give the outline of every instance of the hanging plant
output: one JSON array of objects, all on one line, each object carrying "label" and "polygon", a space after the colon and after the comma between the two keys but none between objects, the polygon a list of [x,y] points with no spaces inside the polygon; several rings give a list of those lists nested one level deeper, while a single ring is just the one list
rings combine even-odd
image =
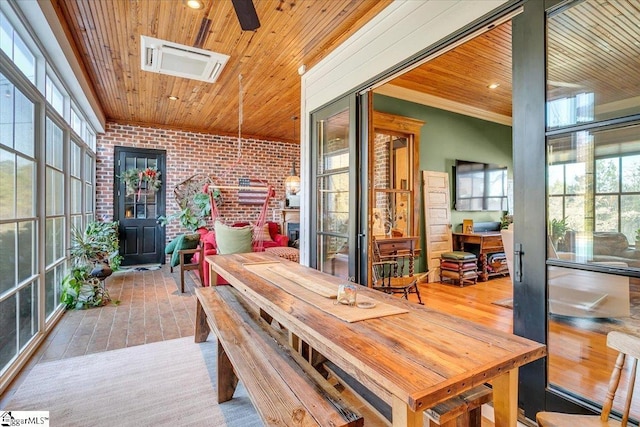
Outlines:
[{"label": "hanging plant", "polygon": [[138,198],[143,192],[146,194],[150,194],[150,192],[156,192],[161,188],[162,182],[160,179],[161,172],[155,168],[137,169],[135,168],[126,170],[120,175],[120,179],[125,183],[127,197],[138,193]]}]

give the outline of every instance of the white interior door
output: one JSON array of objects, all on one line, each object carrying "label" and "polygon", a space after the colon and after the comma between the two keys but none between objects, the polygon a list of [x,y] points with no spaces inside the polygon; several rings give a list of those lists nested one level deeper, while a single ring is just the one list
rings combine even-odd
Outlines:
[{"label": "white interior door", "polygon": [[429,268],[429,281],[431,282],[439,280],[439,262],[441,254],[452,250],[451,220],[450,206],[449,179],[449,174],[445,172],[423,171],[423,181],[425,232],[426,261]]}]

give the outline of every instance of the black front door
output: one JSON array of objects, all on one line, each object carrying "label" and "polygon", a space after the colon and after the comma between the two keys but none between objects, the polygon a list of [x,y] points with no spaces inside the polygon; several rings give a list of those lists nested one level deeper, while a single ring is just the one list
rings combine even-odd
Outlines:
[{"label": "black front door", "polygon": [[116,147],[115,152],[114,219],[119,221],[120,253],[123,258],[122,265],[134,265],[156,263],[164,262],[164,228],[159,225],[157,221],[158,217],[165,215],[165,168],[166,152],[161,150],[141,149],[122,147]]}]

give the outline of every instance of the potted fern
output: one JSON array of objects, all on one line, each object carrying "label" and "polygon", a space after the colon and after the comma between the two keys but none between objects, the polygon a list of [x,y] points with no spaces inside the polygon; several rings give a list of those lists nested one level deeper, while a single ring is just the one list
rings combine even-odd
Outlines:
[{"label": "potted fern", "polygon": [[120,266],[121,258],[118,252],[119,245],[118,234],[118,222],[90,222],[84,230],[72,228],[70,253],[72,262],[72,269],[64,278],[62,284],[61,302],[68,308],[85,308],[104,305],[110,301],[108,292],[104,285],[104,279],[108,277]]}]

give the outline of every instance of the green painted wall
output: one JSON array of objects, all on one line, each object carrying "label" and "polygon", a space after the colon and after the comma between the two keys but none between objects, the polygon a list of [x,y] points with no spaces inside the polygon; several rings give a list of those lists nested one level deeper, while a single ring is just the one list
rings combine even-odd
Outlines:
[{"label": "green painted wall", "polygon": [[[425,121],[420,137],[420,171],[427,170],[449,173],[452,205],[451,218],[454,231],[461,225],[463,219],[470,218],[476,222],[499,221],[502,215],[501,211],[485,212],[458,212],[453,209],[454,198],[453,189],[454,189],[452,168],[456,159],[498,164],[508,167],[508,176],[512,178],[512,131],[511,127],[398,99],[376,94],[374,98],[374,110],[387,113],[409,117]],[[421,216],[421,229],[424,223]]]}]

